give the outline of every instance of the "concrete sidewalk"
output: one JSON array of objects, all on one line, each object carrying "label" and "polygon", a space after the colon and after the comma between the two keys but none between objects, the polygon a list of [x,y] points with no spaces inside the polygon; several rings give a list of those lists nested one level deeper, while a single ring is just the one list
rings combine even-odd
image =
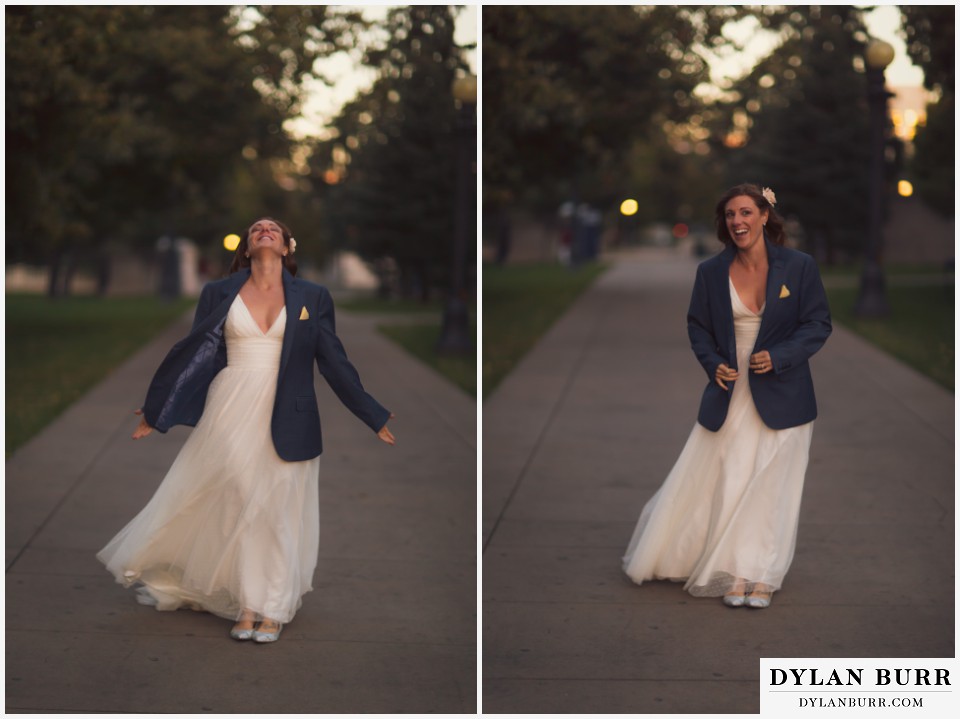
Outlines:
[{"label": "concrete sidewalk", "polygon": [[643,505],[663,482],[691,431],[706,378],[690,350],[684,323],[696,261],[636,251],[616,257],[612,268],[576,302],[484,404],[483,710],[489,712],[755,713],[759,711],[759,657],[950,657],[954,656],[954,395],[839,327],[812,363],[820,408],[802,506],[796,556],[784,586],[768,611],[731,610],[716,599],[695,599],[668,581],[633,585],[620,571],[620,560]]},{"label": "concrete sidewalk", "polygon": [[325,445],[320,474],[320,556],[314,586],[278,644],[261,646],[229,640],[229,622],[211,615],[186,611],[162,613],[136,603],[133,592],[117,585],[94,554],[144,506],[165,474],[190,430],[182,428],[134,442],[129,438],[136,423],[131,411],[141,402],[149,380],[167,349],[189,329],[190,317],[183,318],[84,397],[6,463],[7,582],[6,587],[6,708],[7,712],[249,713],[476,712],[476,417],[474,400],[376,333],[372,317],[338,313],[338,331],[368,390],[397,415],[391,423],[398,445],[387,447],[343,407],[321,379],[317,380]]}]

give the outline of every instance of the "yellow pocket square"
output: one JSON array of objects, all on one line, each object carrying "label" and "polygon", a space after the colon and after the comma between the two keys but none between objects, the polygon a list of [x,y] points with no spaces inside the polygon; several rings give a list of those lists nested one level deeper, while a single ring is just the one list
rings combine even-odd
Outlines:
[{"label": "yellow pocket square", "polygon": [[309,314],[305,306],[303,306],[299,317],[300,320],[305,320],[309,319]]},{"label": "yellow pocket square", "polygon": [[780,287],[781,288],[779,296],[781,299],[789,297],[791,293],[790,292],[785,284]]}]

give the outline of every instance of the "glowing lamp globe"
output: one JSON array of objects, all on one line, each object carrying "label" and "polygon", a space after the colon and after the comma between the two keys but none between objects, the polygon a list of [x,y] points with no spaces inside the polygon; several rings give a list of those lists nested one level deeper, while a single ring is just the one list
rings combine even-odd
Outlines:
[{"label": "glowing lamp globe", "polygon": [[471,74],[456,79],[452,86],[452,91],[455,98],[462,103],[471,104],[475,104],[477,95],[477,77]]},{"label": "glowing lamp globe", "polygon": [[865,57],[868,67],[881,70],[887,67],[894,59],[894,49],[890,44],[883,41],[874,39],[870,42],[866,48]]},{"label": "glowing lamp globe", "polygon": [[229,234],[223,239],[223,247],[229,251],[236,251],[242,239],[236,234]]},{"label": "glowing lamp globe", "polygon": [[620,212],[625,216],[631,216],[637,213],[638,209],[638,202],[633,199],[625,199],[620,206]]}]

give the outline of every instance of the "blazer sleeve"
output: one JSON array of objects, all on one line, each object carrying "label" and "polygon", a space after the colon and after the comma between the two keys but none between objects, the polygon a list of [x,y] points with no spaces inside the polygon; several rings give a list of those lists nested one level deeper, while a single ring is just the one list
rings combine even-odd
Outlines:
[{"label": "blazer sleeve", "polygon": [[191,339],[198,326],[207,318],[216,307],[215,292],[211,284],[206,284],[201,291],[190,334],[176,343],[167,354],[155,373],[148,388],[146,397],[142,405],[143,415],[149,426],[161,432],[166,432],[169,427],[179,422],[175,421],[168,425],[160,422],[161,414],[176,386],[176,379],[183,376],[185,366],[181,354],[191,343]]},{"label": "blazer sleeve", "polygon": [[208,282],[202,289],[201,293],[195,313],[191,332],[195,331],[202,322],[215,308],[214,293],[212,285]]},{"label": "blazer sleeve", "polygon": [[329,292],[323,288],[319,300],[319,328],[316,349],[316,363],[322,375],[340,400],[349,410],[374,431],[378,432],[387,422],[391,413],[365,391],[356,370],[349,360],[342,344],[336,334],[334,306]]},{"label": "blazer sleeve", "polygon": [[717,342],[711,316],[706,284],[701,266],[697,270],[695,282],[687,317],[688,334],[692,348],[698,360],[703,367],[710,381],[713,381],[719,365],[728,362],[719,352],[719,343]]},{"label": "blazer sleeve", "polygon": [[799,317],[796,329],[783,340],[768,349],[775,373],[779,374],[804,362],[822,347],[833,330],[827,298],[816,264],[811,257],[806,256],[801,277],[801,291]]}]

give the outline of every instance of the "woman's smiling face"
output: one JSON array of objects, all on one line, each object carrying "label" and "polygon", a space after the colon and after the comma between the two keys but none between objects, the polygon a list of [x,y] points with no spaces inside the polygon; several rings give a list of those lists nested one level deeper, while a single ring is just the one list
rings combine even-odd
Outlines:
[{"label": "woman's smiling face", "polygon": [[270,220],[259,220],[251,226],[247,239],[248,250],[251,256],[263,250],[272,251],[281,256],[285,255],[287,251],[282,230],[278,224]]},{"label": "woman's smiling face", "polygon": [[769,214],[766,210],[761,212],[752,198],[744,194],[730,199],[725,206],[725,217],[727,230],[734,243],[739,250],[745,250],[754,246],[758,241],[762,241],[763,233],[763,226]]}]

